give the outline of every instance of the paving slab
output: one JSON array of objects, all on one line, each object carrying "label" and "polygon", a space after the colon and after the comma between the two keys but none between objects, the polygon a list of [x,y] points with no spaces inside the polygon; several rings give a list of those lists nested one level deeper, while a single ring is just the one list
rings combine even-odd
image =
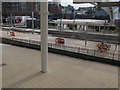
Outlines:
[{"label": "paving slab", "polygon": [[93,62],[81,59],[73,58],[66,56],[50,53],[49,52],[48,59],[48,72],[46,73],[42,73],[40,72],[41,68],[41,53],[40,51],[26,48],[19,47],[3,44],[1,44],[2,48],[2,62],[8,64],[2,68],[2,84],[3,88],[118,88],[118,67],[106,64],[95,62]]}]

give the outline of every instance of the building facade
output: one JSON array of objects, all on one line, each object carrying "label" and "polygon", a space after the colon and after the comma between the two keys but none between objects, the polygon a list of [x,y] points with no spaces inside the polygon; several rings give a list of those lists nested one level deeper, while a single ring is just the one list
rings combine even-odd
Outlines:
[{"label": "building facade", "polygon": [[38,2],[3,2],[2,5],[2,12],[3,10],[2,15],[5,17],[7,17],[7,15],[11,15],[11,14],[16,16],[20,15],[18,16],[25,16],[26,15],[30,16],[33,14],[31,14],[33,10],[35,14],[35,15],[39,14],[38,6]]}]

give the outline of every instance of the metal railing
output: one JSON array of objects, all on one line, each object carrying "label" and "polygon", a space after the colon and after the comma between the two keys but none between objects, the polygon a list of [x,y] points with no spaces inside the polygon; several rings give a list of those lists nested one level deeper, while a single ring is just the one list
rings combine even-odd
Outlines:
[{"label": "metal railing", "polygon": [[[90,49],[78,47],[65,45],[61,44],[52,43],[48,43],[48,47],[56,49],[68,51],[77,53],[89,55],[98,57],[110,59],[114,60],[118,60],[118,58],[120,55],[120,53],[116,52],[105,51],[103,50]],[[17,38],[15,38],[11,37],[13,38],[9,37],[10,38],[6,37],[0,37],[1,38],[8,39],[16,41],[25,43],[30,44],[36,45],[40,46],[41,44],[41,42],[40,41],[32,40]]]}]

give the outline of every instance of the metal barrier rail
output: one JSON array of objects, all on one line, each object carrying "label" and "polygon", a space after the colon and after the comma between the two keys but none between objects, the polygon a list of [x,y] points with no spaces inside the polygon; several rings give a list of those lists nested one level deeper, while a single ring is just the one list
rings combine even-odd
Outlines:
[{"label": "metal barrier rail", "polygon": [[[118,60],[118,58],[120,55],[120,53],[112,52],[105,51],[101,50],[91,49],[84,48],[72,46],[63,45],[63,44],[48,43],[48,47],[57,49],[64,50],[68,51],[73,52],[84,54],[85,54],[98,57],[107,58],[109,59]],[[32,40],[17,38],[15,38],[11,37],[13,38],[7,37],[0,37],[1,38],[8,39],[20,42],[31,44],[37,45],[41,45],[41,42],[40,41]]]}]

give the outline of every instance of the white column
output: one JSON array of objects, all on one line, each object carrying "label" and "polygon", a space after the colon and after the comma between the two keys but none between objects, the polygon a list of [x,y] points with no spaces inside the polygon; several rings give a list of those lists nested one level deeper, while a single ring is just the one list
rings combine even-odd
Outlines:
[{"label": "white column", "polygon": [[64,23],[63,26],[62,24],[63,28],[62,29],[64,30]]},{"label": "white column", "polygon": [[80,26],[78,23],[77,28],[78,31],[80,27]]},{"label": "white column", "polygon": [[83,26],[82,24],[80,29],[83,31]]},{"label": "white column", "polygon": [[45,2],[41,2],[41,72],[45,73],[46,71],[47,73],[48,63],[48,0],[45,0]]},{"label": "white column", "polygon": [[83,31],[85,31],[85,25],[83,25]]},{"label": "white column", "polygon": [[86,25],[85,28],[86,31],[88,31],[88,25]]},{"label": "white column", "polygon": [[[0,89],[2,90],[2,45],[0,45]],[[0,0],[0,19],[1,17],[0,21],[1,19],[0,24],[0,32],[2,29],[2,2]],[[0,34],[0,37],[2,37],[2,34]]]},{"label": "white column", "polygon": [[88,23],[87,21],[85,27],[86,31],[88,31]]},{"label": "white column", "polygon": [[99,33],[101,30],[101,26],[99,26]]},{"label": "white column", "polygon": [[57,24],[57,28],[59,31],[60,27],[60,24]]},{"label": "white column", "polygon": [[65,30],[67,26],[65,25],[67,24],[64,24],[64,28]]}]

